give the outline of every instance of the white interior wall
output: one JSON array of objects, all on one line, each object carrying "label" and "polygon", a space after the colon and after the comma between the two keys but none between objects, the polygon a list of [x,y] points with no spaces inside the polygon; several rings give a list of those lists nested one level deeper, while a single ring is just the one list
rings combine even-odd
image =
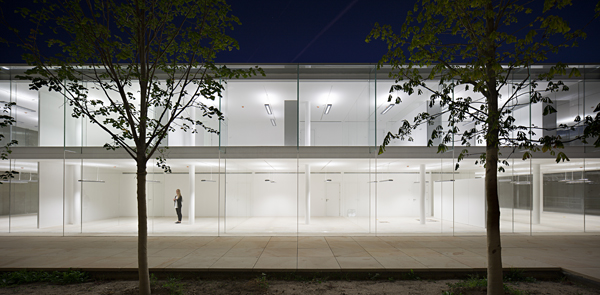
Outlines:
[{"label": "white interior wall", "polygon": [[419,216],[419,174],[383,174],[378,177],[379,181],[386,179],[393,179],[393,181],[385,182],[379,182],[377,190],[378,194],[377,204],[378,204],[378,217],[389,216]]},{"label": "white interior wall", "polygon": [[369,187],[370,175],[367,173],[353,174],[355,173],[343,173],[343,181],[341,191],[343,203],[341,215],[347,217],[349,212],[356,212],[356,217],[365,217],[370,216],[370,204]]},{"label": "white interior wall", "polygon": [[272,126],[269,120],[267,119],[259,121],[252,121],[228,120],[228,146],[284,146],[284,129],[283,118],[276,120],[276,126]]},{"label": "white interior wall", "polygon": [[[251,203],[253,187],[254,181],[260,181],[255,178],[254,174],[226,174],[227,182],[225,200],[225,204],[226,216],[231,217],[247,217],[252,215],[251,208]],[[216,189],[218,184],[213,183],[212,187]],[[217,204],[217,200],[213,198],[214,200],[214,204]],[[216,213],[216,209],[212,211]],[[214,194],[215,198],[216,194]]]},{"label": "white interior wall", "polygon": [[[88,180],[104,180],[104,183],[84,182],[82,188],[82,192],[83,222],[88,222],[98,220],[114,218],[120,216],[120,211],[119,207],[120,199],[120,193],[119,189],[121,172],[112,168],[101,168],[84,166],[82,178]],[[135,199],[135,195],[131,196]]]},{"label": "white interior wall", "polygon": [[345,145],[343,141],[343,122],[312,122],[311,132],[313,140],[312,145],[315,146],[340,146]]},{"label": "white interior wall", "polygon": [[39,162],[39,166],[38,170],[39,176],[39,228],[44,228],[56,226],[61,226],[63,222],[63,165],[62,161],[54,161],[50,162]]},{"label": "white interior wall", "polygon": [[202,182],[201,179],[206,179],[210,180],[211,176],[208,174],[196,174],[196,190],[195,194],[196,198],[195,207],[196,216],[205,217],[214,217],[218,216],[218,181],[219,175],[212,175],[212,180],[215,180],[215,182]]},{"label": "white interior wall", "polygon": [[[441,194],[440,202],[441,208],[441,214],[440,218],[444,220],[454,220],[454,182],[448,182],[439,182],[439,190]],[[433,188],[437,191],[438,187]]]},{"label": "white interior wall", "polygon": [[370,122],[366,121],[358,122],[345,121],[343,125],[343,142],[345,146],[369,146],[369,134]]},{"label": "white interior wall", "polygon": [[454,204],[455,222],[472,225],[474,226],[485,227],[485,183],[483,178],[478,179],[457,179],[454,183]]},{"label": "white interior wall", "polygon": [[[297,182],[303,179],[297,180],[296,174],[275,174],[255,174],[255,180],[252,189],[250,211],[253,216],[272,216],[276,217],[283,216],[297,216],[297,188]],[[263,181],[267,178],[275,181],[275,183]]]},{"label": "white interior wall", "polygon": [[[146,179],[150,181],[146,183],[148,217],[160,217],[164,216],[164,208],[163,204],[165,199],[169,199],[166,195],[165,188],[165,179],[164,174],[154,174],[154,171],[147,174]],[[136,197],[136,207],[137,205],[137,195]]]},{"label": "white interior wall", "polygon": [[119,210],[119,215],[126,217],[133,217],[137,216],[137,187],[136,176],[133,172],[132,174],[121,174],[120,177],[121,180],[119,184],[119,194],[120,194],[118,206]]},{"label": "white interior wall", "polygon": [[39,106],[40,104],[39,121],[39,146],[64,146],[64,108],[63,110],[64,100],[63,96],[58,93],[53,91],[51,92],[44,88],[39,93],[40,97]]},{"label": "white interior wall", "polygon": [[81,165],[66,165],[65,178],[65,224],[79,224],[81,216],[81,183],[77,181],[81,178]]}]

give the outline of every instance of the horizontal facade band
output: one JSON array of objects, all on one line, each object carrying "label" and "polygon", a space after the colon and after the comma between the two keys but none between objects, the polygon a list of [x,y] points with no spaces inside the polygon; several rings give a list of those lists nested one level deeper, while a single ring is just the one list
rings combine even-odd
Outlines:
[{"label": "horizontal facade band", "polygon": [[[247,147],[171,147],[165,152],[166,159],[377,159],[455,159],[465,147],[458,147],[445,153],[437,153],[437,147],[387,147],[385,153],[378,155],[378,147],[316,146],[301,147],[287,146],[253,146]],[[123,150],[118,149],[114,151],[99,147],[14,147],[9,159],[131,159],[129,155]],[[600,158],[600,148],[577,146],[575,147],[567,147],[557,151],[562,151],[570,158]],[[513,148],[501,148],[500,160],[509,157],[520,161],[523,153],[518,151],[513,152]],[[485,147],[468,147],[470,153],[467,158],[478,158],[480,154],[485,153]],[[537,152],[532,154],[534,159],[551,159],[556,157],[548,153]],[[153,157],[159,156],[156,153]]]}]

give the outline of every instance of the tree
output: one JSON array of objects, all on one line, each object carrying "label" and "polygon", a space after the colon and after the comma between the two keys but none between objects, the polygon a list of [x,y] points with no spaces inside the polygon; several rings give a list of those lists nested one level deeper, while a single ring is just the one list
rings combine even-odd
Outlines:
[{"label": "tree", "polygon": [[[2,109],[0,112],[0,130],[7,128],[15,123],[15,120],[11,113],[11,108],[16,104],[13,102],[5,102],[2,107]],[[11,147],[18,144],[18,140],[11,140],[4,143],[0,152],[0,161],[8,160],[9,155],[12,153]],[[5,170],[7,171],[0,172],[0,184],[14,177],[18,172],[10,170]],[[6,44],[9,42],[4,38],[0,36],[0,44]],[[0,19],[4,21],[4,16],[3,11],[0,6]],[[2,142],[5,137],[5,134],[0,132],[0,142]],[[0,0],[0,5],[5,1]],[[1,72],[6,69],[0,69]]]},{"label": "tree", "polygon": [[[150,294],[147,251],[146,163],[157,153],[161,152],[161,143],[169,131],[175,131],[174,126],[194,132],[202,128],[208,132],[219,132],[186,115],[186,109],[198,108],[204,117],[222,119],[223,115],[217,108],[207,103],[206,99],[214,100],[220,96],[223,86],[219,79],[246,77],[262,72],[259,68],[235,69],[214,65],[216,52],[237,49],[238,43],[226,33],[240,20],[230,14],[230,6],[223,0],[62,0],[50,2],[39,0],[36,10],[23,8],[18,12],[33,23],[33,27],[21,41],[19,46],[25,50],[24,58],[32,67],[23,78],[31,81],[30,88],[37,90],[47,87],[51,91],[63,92],[75,118],[85,118],[109,134],[112,140],[104,145],[108,149],[123,149],[137,162],[138,241],[139,289],[141,294]],[[164,156],[158,155],[158,165],[169,172]],[[104,94],[102,99],[89,96],[90,89]],[[44,42],[52,49],[39,47]]]},{"label": "tree", "polygon": [[[392,92],[399,91],[409,94],[431,92],[428,104],[430,108],[439,105],[441,112],[432,114],[425,112],[418,114],[412,123],[405,119],[397,132],[388,132],[380,149],[381,154],[392,139],[411,140],[411,132],[422,124],[435,125],[427,145],[432,146],[439,139],[438,152],[444,152],[454,145],[453,138],[457,137],[464,147],[458,156],[459,162],[469,155],[468,149],[472,142],[485,143],[485,151],[476,162],[485,165],[485,191],[487,206],[487,250],[488,294],[504,294],[502,279],[501,241],[499,226],[500,215],[497,184],[497,173],[503,172],[508,160],[499,161],[499,148],[505,146],[525,150],[523,159],[531,158],[533,152],[542,151],[555,155],[557,162],[569,159],[564,152],[555,150],[565,146],[560,136],[552,135],[536,137],[541,128],[515,125],[514,109],[527,104],[544,103],[544,115],[556,112],[548,93],[569,89],[560,81],[552,81],[555,77],[567,75],[571,77],[579,74],[576,68],[570,69],[565,64],[557,63],[544,72],[534,75],[529,72],[517,81],[511,81],[511,75],[519,69],[529,69],[532,64],[543,62],[550,55],[564,48],[577,45],[577,40],[586,36],[581,30],[572,31],[566,21],[555,13],[571,4],[571,0],[521,1],[474,0],[422,0],[415,3],[414,12],[409,12],[399,34],[394,33],[391,26],[375,24],[366,41],[380,39],[388,44],[388,51],[379,62],[378,68],[390,64],[392,69],[390,76],[396,80],[396,84],[392,86],[388,100],[401,103],[400,97],[393,97]],[[454,89],[469,90],[482,97],[453,97]],[[512,95],[501,97],[500,89],[510,87]],[[439,81],[439,86],[435,89],[425,84],[429,80]],[[536,89],[541,80],[549,85],[542,90]],[[474,127],[466,128],[460,123],[474,121]],[[443,116],[448,118],[447,126],[438,123]],[[576,118],[576,125],[582,121]]]},{"label": "tree", "polygon": [[[0,113],[0,129],[7,128],[15,123],[15,119],[11,116],[10,112],[11,108],[15,103],[8,102],[3,105],[2,111]],[[9,156],[12,152],[11,147],[18,144],[18,140],[10,140],[5,143],[0,152],[0,160],[7,160]],[[11,170],[7,170],[0,173],[0,184],[14,177],[14,174],[17,174],[18,172]],[[4,134],[0,132],[0,143],[5,138]]]}]

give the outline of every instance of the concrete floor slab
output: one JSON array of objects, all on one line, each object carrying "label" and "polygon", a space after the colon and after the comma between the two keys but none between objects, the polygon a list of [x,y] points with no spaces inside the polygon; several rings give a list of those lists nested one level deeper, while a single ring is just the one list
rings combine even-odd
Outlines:
[{"label": "concrete floor slab", "polygon": [[[349,236],[327,237],[314,236],[300,237],[203,237],[149,237],[148,259],[150,268],[156,270],[218,270],[259,271],[278,270],[343,271],[431,269],[481,269],[487,266],[485,237],[481,236],[400,236],[388,237],[367,236],[355,237]],[[114,270],[135,269],[137,265],[137,241],[131,237],[73,237],[28,237],[2,236],[0,240],[0,270],[35,269],[53,269]],[[519,235],[503,235],[503,267],[508,268],[537,268],[558,267],[600,281],[600,236],[589,234],[547,234],[539,236]]]}]

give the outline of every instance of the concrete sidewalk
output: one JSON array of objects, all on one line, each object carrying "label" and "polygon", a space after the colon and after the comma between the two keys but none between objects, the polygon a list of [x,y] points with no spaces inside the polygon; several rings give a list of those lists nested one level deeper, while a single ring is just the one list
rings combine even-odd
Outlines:
[{"label": "concrete sidewalk", "polygon": [[[486,267],[485,236],[453,237],[405,237],[149,237],[149,265],[152,270],[181,271],[185,270],[214,271],[232,270],[241,271],[294,271],[298,270],[331,272],[340,271],[372,271],[433,270],[447,269],[458,270],[481,269]],[[133,270],[137,268],[137,237],[0,237],[0,270],[38,269],[55,270],[72,268],[92,271]],[[503,267],[508,268],[541,268],[558,267],[600,282],[600,235],[560,235],[528,236],[508,235],[503,237]]]}]

